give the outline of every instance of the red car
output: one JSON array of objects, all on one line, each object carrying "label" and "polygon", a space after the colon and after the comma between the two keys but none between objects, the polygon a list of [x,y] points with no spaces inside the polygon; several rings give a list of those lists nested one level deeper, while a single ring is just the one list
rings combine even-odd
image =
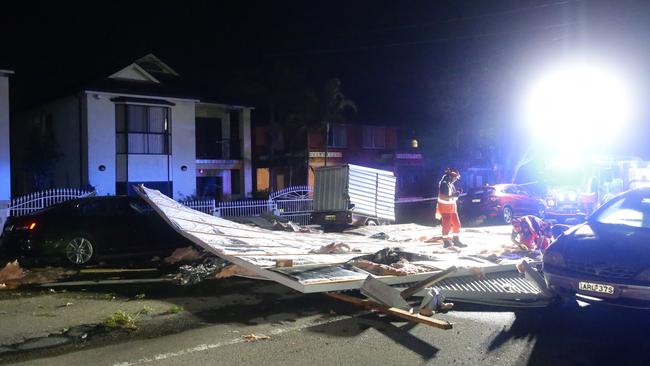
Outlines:
[{"label": "red car", "polygon": [[472,189],[466,194],[461,196],[458,201],[459,215],[462,219],[476,219],[482,221],[494,219],[509,225],[514,217],[526,215],[534,215],[544,219],[545,213],[545,207],[544,202],[541,198],[534,195],[522,185],[510,184],[497,184],[497,185],[477,187]]}]

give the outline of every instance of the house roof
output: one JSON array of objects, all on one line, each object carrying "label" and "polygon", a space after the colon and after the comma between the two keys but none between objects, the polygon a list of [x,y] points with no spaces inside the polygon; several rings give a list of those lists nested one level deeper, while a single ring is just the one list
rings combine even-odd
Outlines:
[{"label": "house roof", "polygon": [[95,66],[97,70],[89,73],[85,70],[78,71],[91,76],[85,77],[86,81],[74,84],[66,84],[64,79],[60,84],[43,86],[48,92],[41,95],[39,100],[23,98],[18,108],[26,108],[81,91],[92,91],[152,97],[190,99],[208,103],[214,103],[227,105],[238,108],[246,107],[250,108],[249,104],[243,101],[230,98],[222,97],[222,91],[217,90],[219,83],[212,83],[208,81],[213,76],[208,74],[191,77],[186,77],[165,63],[153,54],[149,54],[130,62],[105,66]]}]

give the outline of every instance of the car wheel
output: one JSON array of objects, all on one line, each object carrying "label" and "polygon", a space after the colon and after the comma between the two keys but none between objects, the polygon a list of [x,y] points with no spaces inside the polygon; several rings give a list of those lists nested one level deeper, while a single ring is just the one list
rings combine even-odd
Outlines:
[{"label": "car wheel", "polygon": [[370,219],[366,221],[366,226],[377,226],[378,224],[376,220]]},{"label": "car wheel", "polygon": [[539,219],[544,219],[545,217],[545,208],[544,206],[540,206],[538,209],[537,213],[537,217],[541,218]]},{"label": "car wheel", "polygon": [[84,265],[90,263],[96,256],[96,249],[92,242],[87,235],[75,235],[66,242],[65,251],[65,255],[68,262],[74,265]]},{"label": "car wheel", "polygon": [[502,215],[502,219],[505,224],[509,224],[512,222],[513,216],[513,211],[511,207],[509,206],[505,206],[503,209]]}]

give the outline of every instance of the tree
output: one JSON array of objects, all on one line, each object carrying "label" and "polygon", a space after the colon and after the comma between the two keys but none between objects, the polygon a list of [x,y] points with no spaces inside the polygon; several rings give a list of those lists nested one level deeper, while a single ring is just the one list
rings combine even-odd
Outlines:
[{"label": "tree", "polygon": [[283,64],[275,63],[269,67],[259,70],[250,77],[239,80],[229,87],[233,94],[256,99],[265,109],[260,115],[266,112],[267,116],[270,146],[270,164],[288,168],[288,177],[289,185],[294,184],[294,172],[303,170],[308,166],[307,137],[310,131],[324,132],[328,123],[338,123],[346,121],[345,114],[348,110],[356,111],[356,104],[342,93],[342,81],[337,78],[330,79],[320,88],[315,88],[302,74],[299,70],[293,69]]},{"label": "tree", "polygon": [[302,128],[310,127],[314,130],[324,134],[325,152],[325,166],[327,163],[329,128],[331,123],[340,123],[346,121],[345,111],[350,110],[357,113],[357,106],[355,102],[344,95],[342,91],[342,81],[338,78],[332,78],[326,82],[322,88],[318,98],[314,101],[317,103],[314,110],[317,114],[309,119],[318,123],[312,126],[306,125]]}]

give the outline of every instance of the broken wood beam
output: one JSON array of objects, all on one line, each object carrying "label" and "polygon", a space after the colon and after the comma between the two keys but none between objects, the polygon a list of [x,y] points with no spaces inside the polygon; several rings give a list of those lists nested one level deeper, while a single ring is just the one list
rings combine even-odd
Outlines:
[{"label": "broken wood beam", "polygon": [[448,268],[425,279],[406,289],[401,292],[401,296],[403,299],[407,299],[423,289],[432,285],[441,280],[445,278],[457,270],[458,267],[452,266]]},{"label": "broken wood beam", "polygon": [[411,313],[407,311],[393,307],[389,307],[367,299],[362,299],[352,296],[336,293],[325,293],[330,297],[372,310],[395,316],[407,320],[407,321],[419,323],[435,327],[441,329],[452,329],[452,324],[446,321],[434,318]]}]

